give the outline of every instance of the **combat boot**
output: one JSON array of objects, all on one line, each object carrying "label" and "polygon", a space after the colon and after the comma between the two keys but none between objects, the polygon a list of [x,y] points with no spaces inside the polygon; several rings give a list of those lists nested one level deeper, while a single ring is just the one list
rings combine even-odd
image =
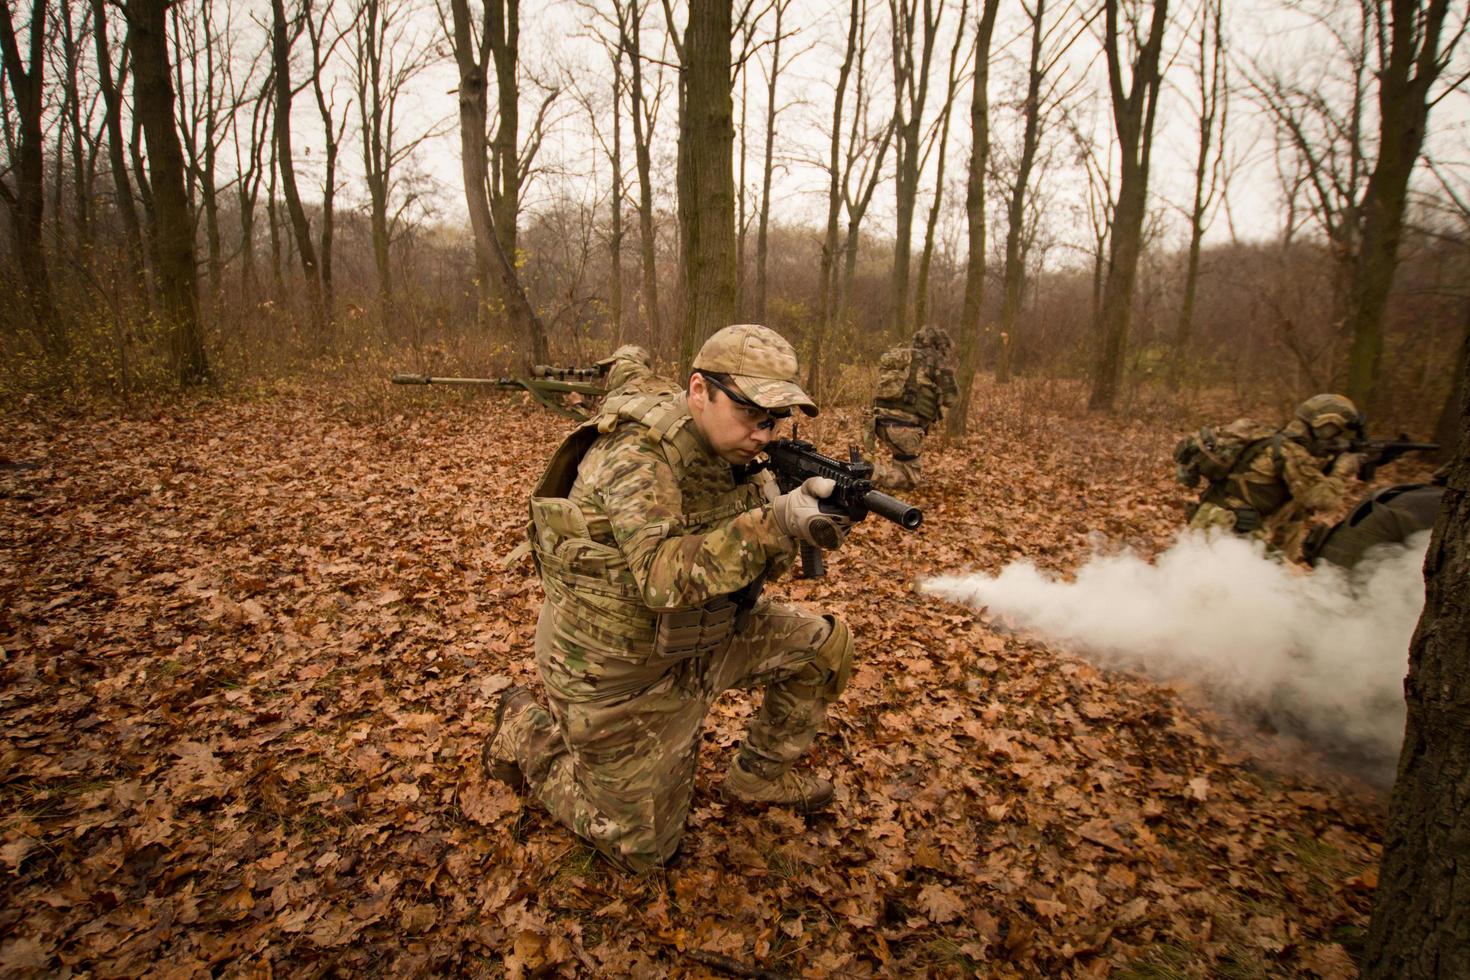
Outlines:
[{"label": "combat boot", "polygon": [[531,690],[521,686],[513,686],[502,692],[496,711],[495,727],[483,745],[481,762],[486,776],[506,783],[517,789],[524,787],[525,781],[509,739],[514,720],[536,704]]},{"label": "combat boot", "polygon": [[737,757],[732,763],[720,790],[727,801],[759,805],[790,805],[804,813],[826,808],[831,802],[834,794],[834,783],[809,772],[789,769],[776,779],[766,779],[746,769]]}]

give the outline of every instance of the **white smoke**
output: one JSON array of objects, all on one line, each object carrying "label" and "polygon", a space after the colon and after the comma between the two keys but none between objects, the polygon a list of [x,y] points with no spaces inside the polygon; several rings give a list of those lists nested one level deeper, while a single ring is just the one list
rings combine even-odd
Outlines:
[{"label": "white smoke", "polygon": [[1404,731],[1403,681],[1409,644],[1424,602],[1422,567],[1429,534],[1421,531],[1403,544],[1375,548],[1350,574],[1330,564],[1311,572],[1268,558],[1260,544],[1232,536],[1187,531],[1151,564],[1130,552],[1095,556],[1081,566],[1071,583],[1045,573],[1028,561],[1012,563],[995,576],[981,574],[932,578],[920,584],[923,591],[988,610],[1008,627],[1033,631],[1104,666],[1138,669],[1160,680],[1187,680],[1199,684],[1219,707],[1268,717],[1276,726],[1381,767],[1395,758]]}]

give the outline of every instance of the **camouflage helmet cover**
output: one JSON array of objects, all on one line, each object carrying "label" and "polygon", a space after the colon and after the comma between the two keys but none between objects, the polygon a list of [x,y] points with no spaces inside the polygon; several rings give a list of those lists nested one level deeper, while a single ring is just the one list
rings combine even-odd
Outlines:
[{"label": "camouflage helmet cover", "polygon": [[723,328],[709,337],[693,360],[692,370],[728,375],[741,393],[760,407],[771,410],[798,406],[808,415],[817,415],[816,405],[798,384],[799,365],[794,348],[775,331],[759,324],[739,324]]},{"label": "camouflage helmet cover", "polygon": [[648,351],[639,345],[627,344],[619,347],[608,356],[594,363],[599,367],[607,367],[620,360],[632,361],[645,367],[652,367],[651,358]]},{"label": "camouflage helmet cover", "polygon": [[1311,397],[1300,404],[1295,411],[1295,417],[1314,430],[1329,425],[1337,425],[1342,432],[1357,431],[1361,429],[1363,422],[1361,414],[1354,403],[1344,395],[1332,393],[1325,393]]}]

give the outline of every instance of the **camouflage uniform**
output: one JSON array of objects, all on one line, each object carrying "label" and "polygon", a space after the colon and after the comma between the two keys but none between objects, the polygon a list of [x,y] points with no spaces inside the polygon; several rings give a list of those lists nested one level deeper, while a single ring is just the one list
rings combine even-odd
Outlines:
[{"label": "camouflage uniform", "polygon": [[[879,391],[869,415],[864,443],[870,455],[879,442],[892,453],[892,461],[875,460],[875,484],[885,488],[903,490],[917,488],[921,473],[919,455],[930,426],[943,418],[944,409],[952,404],[957,392],[953,371],[948,362],[952,341],[945,331],[935,326],[927,326],[916,331],[910,348],[895,348],[886,354],[880,363]],[[907,365],[907,372],[891,365]]]},{"label": "camouflage uniform", "polygon": [[[1313,426],[1336,425],[1340,434],[1359,424],[1357,410],[1344,396],[1316,396],[1298,408],[1298,415],[1274,437],[1260,440],[1244,451],[1229,476],[1207,488],[1189,522],[1194,529],[1223,528],[1257,539],[1289,558],[1299,556],[1313,514],[1331,511],[1343,504],[1349,480],[1357,474],[1364,457],[1340,451],[1347,445],[1342,439],[1324,440],[1317,438]],[[1320,400],[1330,400],[1331,413],[1316,410]]]},{"label": "camouflage uniform", "polygon": [[1375,492],[1358,504],[1344,520],[1329,528],[1323,527],[1309,536],[1306,556],[1313,566],[1326,562],[1345,568],[1354,568],[1370,549],[1387,544],[1402,544],[1415,533],[1432,529],[1441,506],[1444,486],[1432,484],[1407,484],[1387,487]]},{"label": "camouflage uniform", "polygon": [[[850,634],[839,620],[761,598],[743,618],[731,597],[764,576],[774,577],[790,567],[796,544],[774,523],[769,502],[776,492],[767,472],[751,480],[713,453],[692,421],[685,393],[649,391],[634,383],[606,398],[599,415],[575,430],[557,452],[532,500],[532,548],[546,593],[535,641],[536,666],[549,698],[549,710],[534,706],[514,716],[496,740],[552,815],[622,866],[636,871],[660,865],[677,850],[692,794],[704,717],[715,699],[728,688],[764,688],[764,697],[739,751],[739,764],[762,779],[781,779],[811,744],[828,705],[845,687],[853,649]],[[763,372],[795,378],[795,355],[773,331],[749,327],[719,331],[694,362],[698,370],[711,344],[743,339],[747,355],[737,379],[748,394]],[[760,345],[772,337],[790,361],[763,365]]]}]

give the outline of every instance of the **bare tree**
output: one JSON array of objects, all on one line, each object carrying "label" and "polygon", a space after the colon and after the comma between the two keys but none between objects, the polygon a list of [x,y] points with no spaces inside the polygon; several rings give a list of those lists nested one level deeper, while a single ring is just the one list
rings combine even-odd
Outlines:
[{"label": "bare tree", "polygon": [[374,264],[377,273],[380,314],[384,323],[394,320],[394,293],[390,248],[405,208],[412,206],[414,195],[405,195],[391,213],[401,167],[424,141],[442,133],[444,127],[436,122],[413,129],[405,138],[400,129],[399,105],[413,82],[432,65],[436,57],[432,40],[415,29],[415,6],[372,0],[359,0],[353,16],[355,38],[351,53],[358,108],[363,170],[368,192],[368,206]]},{"label": "bare tree", "polygon": [[922,0],[888,0],[892,23],[892,65],[894,85],[894,118],[896,223],[891,284],[891,332],[894,337],[904,336],[909,330],[910,274],[913,224],[921,169],[923,124],[934,51],[944,7],[933,0]]},{"label": "bare tree", "polygon": [[626,7],[619,3],[617,12],[620,43],[628,58],[629,66],[628,93],[639,193],[638,213],[640,234],[641,302],[651,347],[656,350],[661,346],[663,337],[656,262],[657,252],[652,181],[651,141],[661,103],[661,88],[655,80],[652,98],[645,89],[644,62],[641,40],[643,11],[646,5],[638,0],[627,0]]},{"label": "bare tree", "polygon": [[[1397,264],[1410,176],[1419,159],[1431,107],[1446,94],[1434,91],[1470,21],[1470,11],[1458,4],[1459,20],[1446,39],[1443,35],[1451,0],[1391,0],[1385,24],[1385,4],[1377,2],[1373,13],[1381,50],[1385,33],[1389,45],[1376,74],[1379,124],[1377,159],[1367,183],[1361,210],[1363,220],[1361,238],[1349,282],[1347,327],[1352,339],[1348,368],[1348,393],[1360,406],[1375,407],[1375,387],[1382,350],[1382,321]],[[1456,89],[1464,80],[1463,76],[1449,86]]]},{"label": "bare tree", "polygon": [[129,26],[128,44],[132,53],[135,114],[146,134],[153,208],[159,289],[169,331],[171,361],[179,384],[190,387],[204,382],[210,377],[199,319],[193,224],[185,188],[185,165],[176,124],[167,39],[167,0],[129,0],[124,8]]},{"label": "bare tree", "polygon": [[[63,97],[60,113],[66,125],[58,128],[70,131],[71,178],[73,203],[72,211],[77,253],[84,263],[88,263],[91,250],[91,202],[88,155],[85,148],[89,137],[89,128],[84,122],[82,114],[82,78],[81,51],[85,41],[90,15],[84,10],[77,22],[73,22],[72,0],[58,0],[62,69],[60,75]],[[55,192],[59,198],[62,182],[58,180]],[[58,220],[63,209],[56,208]],[[63,158],[58,152],[58,166]]]},{"label": "bare tree", "polygon": [[549,361],[549,348],[545,328],[525,294],[510,256],[502,247],[491,205],[489,191],[489,168],[486,151],[488,101],[486,69],[491,42],[493,2],[486,6],[478,35],[473,33],[468,0],[450,0],[452,25],[448,28],[460,77],[459,94],[462,173],[480,272],[480,312],[486,318],[496,292],[503,299],[513,335],[530,339],[529,362]]},{"label": "bare tree", "polygon": [[989,75],[990,47],[1000,0],[985,0],[975,35],[973,60],[975,66],[972,84],[970,117],[972,142],[967,174],[966,193],[967,264],[961,323],[957,340],[958,356],[957,383],[959,390],[955,405],[948,415],[947,430],[953,436],[966,432],[974,378],[978,365],[987,261],[986,248],[986,181],[991,151],[989,120]]},{"label": "bare tree", "polygon": [[845,50],[835,87],[827,165],[828,177],[828,206],[819,277],[819,314],[807,360],[807,389],[814,392],[819,390],[825,342],[832,331],[838,308],[837,262],[839,221],[842,205],[843,170],[842,138],[844,127],[844,103],[854,64],[859,56],[859,37],[865,38],[864,30],[866,7],[861,0],[850,0]]},{"label": "bare tree", "polygon": [[[1470,907],[1463,898],[1470,883],[1470,861],[1465,860],[1470,833],[1470,808],[1465,805],[1466,786],[1470,786],[1470,493],[1470,397],[1461,401],[1458,436],[1441,507],[1425,558],[1425,606],[1410,646],[1408,674],[1404,684],[1407,722],[1385,830],[1382,863],[1367,940],[1363,976],[1373,978],[1432,978],[1470,975]],[[1462,351],[1461,376],[1470,368],[1469,344]]]},{"label": "bare tree", "polygon": [[341,143],[350,113],[351,99],[338,117],[334,92],[329,93],[322,80],[328,71],[328,63],[339,43],[356,28],[356,18],[362,14],[362,7],[354,9],[346,24],[336,24],[333,14],[335,0],[326,0],[317,14],[311,0],[303,0],[302,14],[311,49],[310,81],[322,126],[324,145],[324,175],[322,189],[322,224],[320,236],[320,266],[324,323],[329,327],[335,322],[335,292],[333,272],[333,259],[335,228],[335,197],[337,189],[337,166]]},{"label": "bare tree", "polygon": [[731,56],[732,14],[729,0],[690,0],[687,24],[678,51],[682,68],[681,83],[678,180],[684,315],[680,341],[680,372],[687,372],[699,344],[711,333],[731,323],[735,309],[736,285],[733,155],[733,104],[731,94]]},{"label": "bare tree", "polygon": [[[1142,242],[1155,117],[1162,78],[1160,63],[1169,0],[1151,0],[1151,17],[1146,36],[1141,34],[1143,2],[1129,3],[1123,13],[1127,21],[1127,38],[1120,23],[1120,8],[1127,0],[1105,0],[1105,47],[1114,121],[1120,152],[1120,179],[1110,242],[1108,267],[1097,325],[1099,345],[1094,366],[1089,407],[1095,410],[1112,408],[1122,377],[1133,293]],[[1131,57],[1129,81],[1125,89],[1122,46],[1126,44]]]},{"label": "bare tree", "polygon": [[[1027,220],[1034,194],[1032,177],[1042,139],[1058,107],[1072,93],[1064,87],[1066,75],[1057,71],[1057,65],[1067,54],[1077,39],[1090,27],[1091,18],[1085,18],[1074,27],[1068,17],[1074,6],[1068,2],[1049,29],[1046,25],[1046,0],[1035,0],[1035,5],[1025,8],[1031,24],[1031,43],[1026,79],[1026,92],[1022,104],[1022,140],[1011,174],[1012,181],[1007,198],[1007,231],[1002,279],[1001,322],[996,364],[996,380],[1001,383],[1009,382],[1025,288],[1028,253],[1036,222]],[[1054,44],[1047,43],[1052,31],[1073,31]]]},{"label": "bare tree", "polygon": [[[219,150],[228,134],[235,107],[228,103],[228,91],[220,76],[232,61],[233,46],[228,8],[224,30],[217,29],[215,0],[198,0],[196,7],[186,9],[177,2],[171,8],[174,38],[183,50],[174,65],[181,102],[180,125],[181,143],[186,156],[191,208],[196,190],[203,210],[209,289],[209,296],[218,296],[223,272],[223,255],[216,174]],[[186,66],[190,77],[184,76]]]},{"label": "bare tree", "polygon": [[296,181],[292,142],[291,115],[294,92],[291,81],[291,47],[310,18],[304,14],[293,24],[288,24],[282,0],[271,0],[273,69],[275,85],[275,105],[274,124],[277,172],[305,282],[313,334],[319,345],[325,345],[328,324],[322,291],[320,267],[309,223]]},{"label": "bare tree", "polygon": [[103,124],[107,139],[108,157],[114,192],[114,203],[122,222],[126,254],[134,275],[135,286],[146,298],[144,252],[141,227],[128,174],[122,125],[122,90],[128,74],[128,58],[125,45],[115,77],[111,61],[112,51],[108,35],[107,9],[104,0],[90,0],[97,76],[99,88],[105,106]]},{"label": "bare tree", "polygon": [[17,258],[36,336],[47,352],[57,356],[65,352],[66,340],[53,301],[51,280],[42,239],[44,211],[43,103],[47,0],[34,0],[29,28],[29,56],[23,59],[8,2],[0,19],[0,50],[19,122],[19,141],[16,155],[14,186],[0,179],[0,196],[9,208]]},{"label": "bare tree", "polygon": [[[921,168],[923,169],[931,154],[937,153],[934,194],[925,224],[925,232],[915,289],[915,325],[926,324],[928,317],[929,281],[938,222],[944,199],[945,178],[951,118],[963,68],[961,53],[965,46],[965,30],[968,8],[962,6],[950,55],[943,102],[938,118],[926,142]],[[933,133],[934,128],[938,131],[937,140]]]},{"label": "bare tree", "polygon": [[1199,130],[1192,206],[1189,212],[1190,234],[1183,296],[1174,341],[1175,352],[1168,369],[1168,383],[1173,390],[1178,388],[1182,369],[1188,355],[1200,270],[1201,242],[1222,186],[1228,114],[1228,69],[1223,28],[1224,0],[1202,0],[1199,15],[1195,69],[1195,114]]},{"label": "bare tree", "polygon": [[757,322],[765,322],[767,298],[767,259],[769,244],[769,224],[777,119],[780,107],[777,100],[778,83],[782,65],[781,56],[785,18],[792,0],[774,0],[773,7],[775,15],[774,31],[770,49],[770,64],[766,72],[767,90],[766,136],[762,174],[761,204],[758,221],[756,256],[756,293],[754,305],[754,317]]}]

